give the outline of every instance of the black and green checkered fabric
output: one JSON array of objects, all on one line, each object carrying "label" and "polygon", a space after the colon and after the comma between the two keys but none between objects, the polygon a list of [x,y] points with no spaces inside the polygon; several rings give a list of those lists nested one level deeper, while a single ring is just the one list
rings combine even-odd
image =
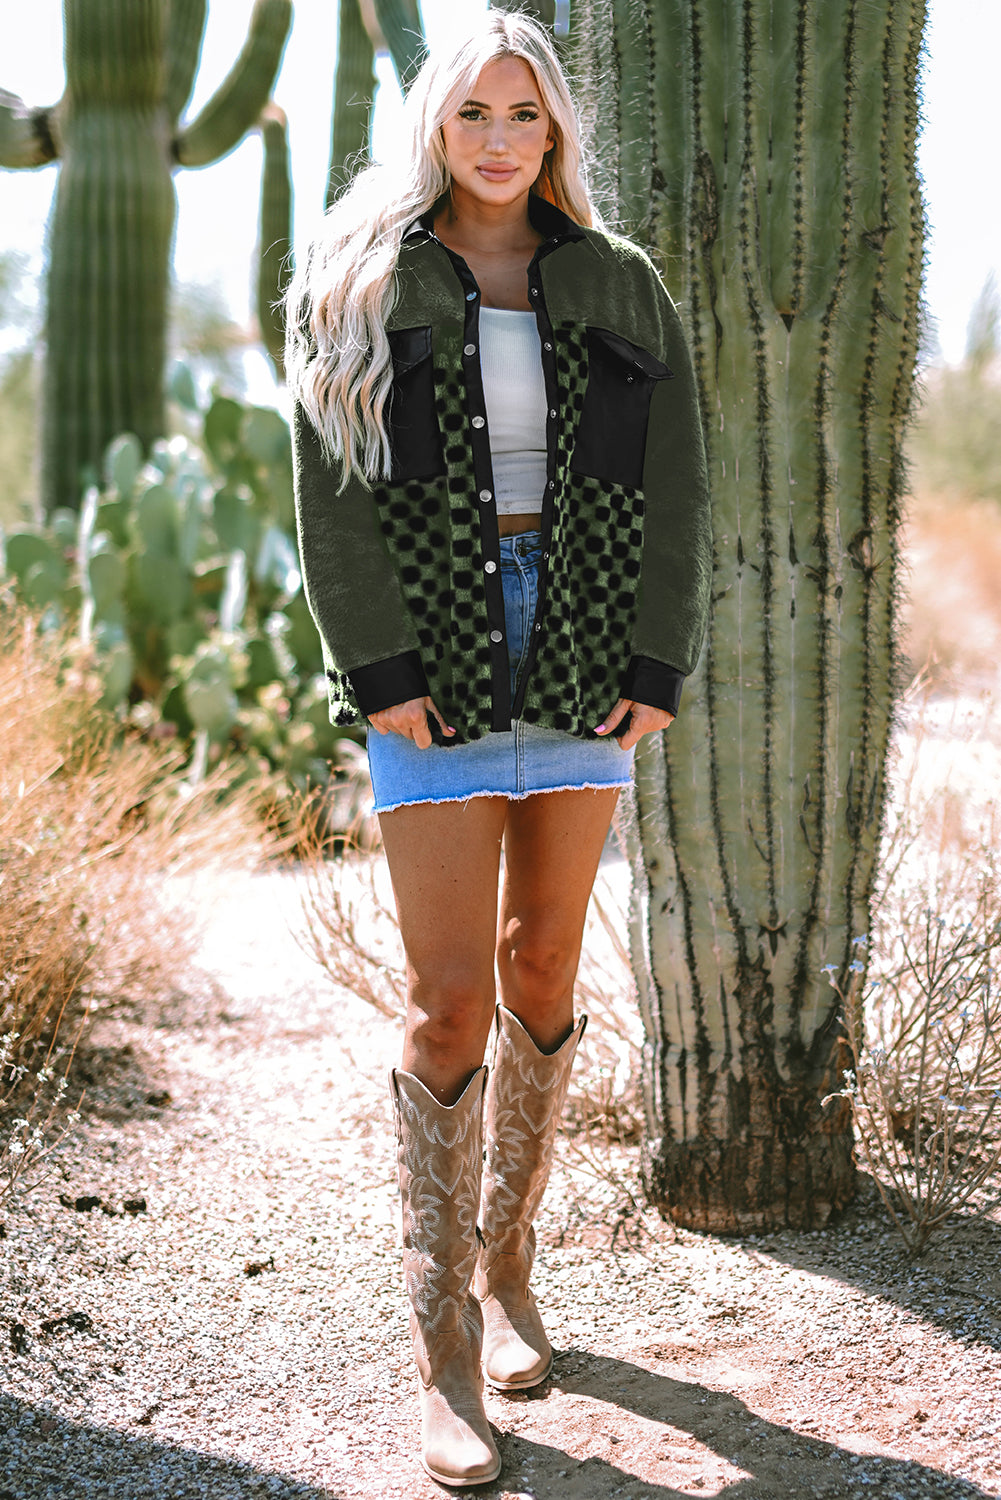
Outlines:
[{"label": "black and green checkered fabric", "polygon": [[[549,209],[550,225],[570,226],[541,249],[529,271],[529,288],[537,311],[548,399],[555,403],[543,524],[544,553],[532,662],[518,714],[529,722],[588,737],[614,704],[634,657],[688,674],[695,666],[707,616],[712,553],[705,465],[694,381],[678,317],[645,255],[627,242],[575,226]],[[484,422],[475,413],[483,392],[471,377],[463,349],[476,340],[478,290],[466,267],[428,232],[401,249],[396,306],[388,326],[420,351],[429,329],[433,375],[424,422],[438,425],[443,473],[427,477],[398,476],[369,488],[353,478],[341,494],[301,413],[296,424],[297,511],[306,592],[324,644],[332,720],[341,725],[362,719],[349,673],[418,653],[430,695],[461,743],[498,728],[498,690],[497,599],[484,568],[496,551],[497,530]],[[627,451],[640,431],[641,452]],[[624,420],[613,420],[616,400]]]}]

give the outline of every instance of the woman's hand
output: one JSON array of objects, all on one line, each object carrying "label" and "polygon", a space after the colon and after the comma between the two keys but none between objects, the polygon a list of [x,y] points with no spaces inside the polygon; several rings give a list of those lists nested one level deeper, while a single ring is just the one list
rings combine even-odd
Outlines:
[{"label": "woman's hand", "polygon": [[427,720],[429,713],[438,721],[444,736],[451,736],[456,733],[455,729],[448,726],[431,698],[427,696],[422,698],[415,698],[368,716],[369,722],[376,731],[382,735],[392,732],[413,740],[418,749],[427,749],[433,743]]},{"label": "woman's hand", "polygon": [[619,742],[622,751],[632,749],[643,735],[664,730],[672,723],[675,716],[669,712],[633,701],[620,698],[596,731],[602,738],[611,735],[628,712],[632,717],[627,730]]}]

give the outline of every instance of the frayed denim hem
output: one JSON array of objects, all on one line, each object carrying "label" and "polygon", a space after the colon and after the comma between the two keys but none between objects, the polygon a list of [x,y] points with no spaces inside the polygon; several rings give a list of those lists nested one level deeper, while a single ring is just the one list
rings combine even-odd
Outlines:
[{"label": "frayed denim hem", "polygon": [[594,782],[574,783],[558,786],[534,788],[518,792],[501,792],[494,790],[477,791],[455,795],[445,795],[430,797],[420,797],[392,802],[384,806],[372,805],[371,812],[375,814],[389,813],[403,807],[438,805],[448,803],[465,803],[476,798],[502,798],[506,800],[526,800],[530,797],[564,791],[626,789],[632,784],[632,778],[628,775],[625,779],[608,782]]}]

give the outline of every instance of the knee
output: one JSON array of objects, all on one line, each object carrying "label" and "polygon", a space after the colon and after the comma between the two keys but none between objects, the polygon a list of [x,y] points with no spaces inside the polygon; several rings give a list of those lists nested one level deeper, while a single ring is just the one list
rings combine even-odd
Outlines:
[{"label": "knee", "polygon": [[409,1033],[414,1044],[423,1052],[441,1055],[471,1055],[483,1050],[493,1015],[495,1002],[493,978],[460,969],[411,983]]},{"label": "knee", "polygon": [[561,938],[560,934],[541,927],[531,929],[521,925],[516,931],[507,933],[500,944],[499,962],[502,971],[521,997],[537,1006],[555,1005],[564,1000],[574,983],[579,955],[577,946]]}]

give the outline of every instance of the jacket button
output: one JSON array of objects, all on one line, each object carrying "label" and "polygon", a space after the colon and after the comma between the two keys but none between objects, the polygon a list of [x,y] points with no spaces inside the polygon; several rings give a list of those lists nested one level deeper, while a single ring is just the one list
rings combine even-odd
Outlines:
[{"label": "jacket button", "polygon": [[484,489],[479,492],[479,500],[483,503],[488,503],[493,499],[492,492],[488,489]]},{"label": "jacket button", "polygon": [[490,633],[490,641],[497,644],[503,640],[503,633],[499,630],[492,630]]},{"label": "jacket button", "polygon": [[471,291],[466,294],[466,300],[470,302],[475,301],[477,297],[477,293],[475,291]]},{"label": "jacket button", "polygon": [[544,351],[551,352],[553,348],[552,342],[545,342],[543,345]]},{"label": "jacket button", "polygon": [[542,629],[542,625],[537,623],[534,627],[535,633],[540,633]]},{"label": "jacket button", "polygon": [[484,417],[480,415],[477,415],[472,418],[472,424],[473,428],[478,430],[483,428],[485,425],[485,421]]},{"label": "jacket button", "polygon": [[538,295],[538,288],[532,287],[530,290],[530,295],[534,297]]},{"label": "jacket button", "polygon": [[476,351],[476,345],[469,343],[464,346],[463,353],[467,356],[472,356]]},{"label": "jacket button", "polygon": [[496,572],[497,564],[493,560],[489,560],[485,563],[484,568],[485,572],[489,574]]},{"label": "jacket button", "polygon": [[554,408],[549,410],[549,414],[550,418],[555,419],[557,416],[557,410]]}]

